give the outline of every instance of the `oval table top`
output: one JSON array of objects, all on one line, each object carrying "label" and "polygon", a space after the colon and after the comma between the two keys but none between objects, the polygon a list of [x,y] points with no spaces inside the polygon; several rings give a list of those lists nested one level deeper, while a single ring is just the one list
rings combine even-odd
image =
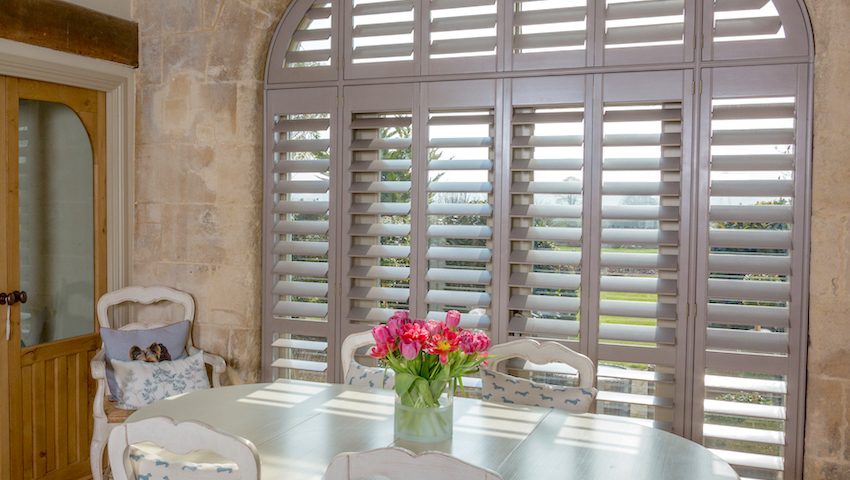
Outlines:
[{"label": "oval table top", "polygon": [[[557,410],[503,405],[464,398],[455,398],[453,440],[429,449],[441,450],[470,463],[496,471],[506,480],[612,480],[625,479],[680,480],[739,479],[731,467],[702,446],[673,434],[644,426],[620,417],[591,414],[576,415]],[[256,384],[217,388],[171,398],[140,409],[128,418],[130,422],[157,416],[166,416],[179,421],[193,420],[203,422],[225,432],[250,440],[257,447],[262,464],[261,477],[269,479],[320,480],[333,457],[342,452],[363,451],[394,445],[420,451],[416,446],[393,443],[394,395],[392,391],[292,381],[278,381],[271,384]]]}]

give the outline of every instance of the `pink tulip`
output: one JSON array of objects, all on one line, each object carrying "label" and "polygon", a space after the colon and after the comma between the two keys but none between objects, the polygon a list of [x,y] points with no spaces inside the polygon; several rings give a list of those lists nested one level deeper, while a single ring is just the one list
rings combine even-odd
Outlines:
[{"label": "pink tulip", "polygon": [[446,313],[446,318],[445,320],[447,325],[452,329],[456,329],[460,322],[461,318],[461,314],[456,310],[451,310]]},{"label": "pink tulip", "polygon": [[375,340],[377,345],[381,345],[390,344],[394,343],[395,338],[391,334],[388,327],[385,325],[380,325],[372,328],[372,334]]},{"label": "pink tulip", "polygon": [[409,315],[407,311],[397,311],[388,319],[387,325],[390,335],[394,338],[400,336],[403,325],[410,323]]},{"label": "pink tulip", "polygon": [[430,320],[424,323],[424,328],[428,331],[430,336],[441,334],[443,331],[443,324],[434,320]]},{"label": "pink tulip", "polygon": [[421,349],[421,344],[418,342],[410,340],[402,340],[400,348],[401,353],[404,358],[408,360],[411,360],[417,357]]},{"label": "pink tulip", "polygon": [[380,344],[371,348],[369,355],[376,359],[382,359],[386,357],[389,352],[386,344]]},{"label": "pink tulip", "polygon": [[485,354],[491,343],[490,339],[484,332],[478,331],[472,331],[466,330],[460,333],[460,347],[463,352],[467,354],[471,354],[478,353]]}]

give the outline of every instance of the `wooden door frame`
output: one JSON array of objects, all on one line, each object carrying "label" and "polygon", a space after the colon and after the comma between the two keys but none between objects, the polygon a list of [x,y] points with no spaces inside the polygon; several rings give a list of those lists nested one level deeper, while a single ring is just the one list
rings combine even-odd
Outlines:
[{"label": "wooden door frame", "polygon": [[[105,137],[107,189],[105,193],[109,209],[106,220],[108,230],[107,247],[107,289],[112,290],[126,286],[131,278],[134,214],[133,199],[134,195],[135,109],[135,70],[126,66],[25,44],[0,38],[0,76],[12,76],[77,86],[105,92],[106,122],[108,126]],[[3,410],[9,407],[8,377],[6,379],[7,345],[4,335],[0,340],[0,438],[0,479],[10,478],[9,414]],[[0,124],[0,164],[6,164],[5,126]],[[5,199],[0,199],[0,235],[5,236]],[[0,173],[0,192],[6,192],[5,174]],[[0,275],[6,276],[4,259],[0,258]],[[5,95],[0,95],[0,109],[5,110]],[[4,328],[6,318],[0,318]],[[5,82],[0,87],[5,90]]]}]

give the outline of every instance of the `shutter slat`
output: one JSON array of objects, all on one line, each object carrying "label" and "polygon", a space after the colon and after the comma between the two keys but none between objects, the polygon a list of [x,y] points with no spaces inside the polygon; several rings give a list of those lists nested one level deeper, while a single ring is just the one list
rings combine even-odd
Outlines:
[{"label": "shutter slat", "polygon": [[273,309],[273,314],[277,317],[317,317],[322,318],[327,317],[328,309],[328,304],[284,301],[279,301]]},{"label": "shutter slat", "polygon": [[427,234],[428,238],[443,238],[466,239],[488,239],[492,237],[492,229],[487,226],[463,225],[432,225],[428,227]]},{"label": "shutter slat", "polygon": [[644,278],[638,277],[612,276],[601,276],[600,281],[600,289],[607,292],[616,292],[675,295],[677,291],[676,281],[671,280],[662,280],[657,278],[649,277]]},{"label": "shutter slat", "polygon": [[661,320],[676,320],[676,305],[647,302],[623,300],[603,300],[600,300],[600,315],[626,317],[653,318]]},{"label": "shutter slat", "polygon": [[328,293],[328,285],[324,283],[302,282],[296,281],[281,281],[276,284],[273,290],[274,294],[282,296],[286,295],[302,297],[327,297]]},{"label": "shutter slat", "polygon": [[407,302],[409,297],[409,290],[405,288],[373,287],[355,287],[350,289],[348,297],[352,299],[360,300],[390,301],[395,302]]},{"label": "shutter slat", "polygon": [[350,191],[354,193],[402,193],[409,192],[411,188],[411,182],[407,181],[377,181],[373,182],[356,182],[351,185]]},{"label": "shutter slat", "polygon": [[413,55],[415,46],[411,43],[406,44],[379,45],[371,46],[363,46],[355,48],[352,53],[352,59],[356,60],[395,57],[405,57]]},{"label": "shutter slat", "polygon": [[708,305],[708,322],[715,324],[754,325],[758,325],[771,328],[787,328],[789,324],[789,311],[787,307],[774,307],[747,305],[713,303]]},{"label": "shutter slat", "polygon": [[513,272],[508,279],[509,286],[516,287],[540,288],[570,290],[578,290],[581,285],[581,276],[577,274],[559,273],[549,273],[533,272],[523,273]]},{"label": "shutter slat", "polygon": [[575,205],[544,205],[534,204],[532,205],[516,205],[511,208],[510,216],[516,217],[549,218],[558,218],[577,219],[582,217],[582,207]]},{"label": "shutter slat", "polygon": [[328,253],[329,246],[327,242],[286,241],[280,241],[275,244],[274,253],[278,255],[315,256],[315,257],[326,256]]},{"label": "shutter slat", "polygon": [[328,264],[324,262],[311,262],[289,261],[280,261],[275,264],[274,274],[299,276],[315,278],[323,278],[327,277],[328,269]]},{"label": "shutter slat", "polygon": [[431,0],[430,7],[432,11],[437,10],[483,6],[490,6],[494,4],[494,0]]},{"label": "shutter slat", "polygon": [[483,292],[468,292],[430,289],[426,294],[425,301],[431,304],[452,305],[462,305],[472,307],[486,307],[490,305],[490,295]]},{"label": "shutter slat", "polygon": [[464,182],[442,181],[434,181],[428,183],[427,192],[461,193],[465,192],[474,193],[489,193],[492,189],[492,185],[488,182]]},{"label": "shutter slat", "polygon": [[791,223],[793,220],[793,206],[789,205],[759,205],[719,206],[710,207],[709,215],[710,221],[725,222],[753,222],[776,223]]},{"label": "shutter slat", "polygon": [[414,7],[414,0],[393,0],[395,1],[390,1],[375,3],[362,3],[355,6],[352,10],[352,15],[356,16],[384,14],[411,11]]},{"label": "shutter slat", "polygon": [[566,181],[548,182],[536,181],[534,182],[514,182],[510,193],[556,194],[582,194],[582,182]]},{"label": "shutter slat", "polygon": [[488,204],[454,204],[456,203],[444,204],[432,203],[428,205],[427,213],[430,215],[463,216],[474,216],[472,215],[489,216],[492,214],[492,206]]},{"label": "shutter slat", "polygon": [[673,24],[659,24],[643,26],[632,26],[626,27],[608,28],[605,37],[606,45],[617,45],[639,43],[660,42],[664,42],[681,40],[684,35],[684,24],[680,23]]},{"label": "shutter slat", "polygon": [[412,160],[407,159],[391,160],[356,161],[353,161],[349,169],[351,172],[369,172],[410,171],[412,164]]},{"label": "shutter slat", "polygon": [[717,12],[739,11],[746,10],[759,10],[772,0],[714,0],[714,11]]},{"label": "shutter slat", "polygon": [[352,308],[349,312],[349,319],[355,321],[360,321],[375,324],[385,322],[397,311],[395,309],[383,308]]},{"label": "shutter slat", "polygon": [[717,449],[708,449],[714,454],[731,465],[755,468],[765,470],[780,471],[784,470],[784,460],[782,456],[776,456],[736,451],[732,451]]},{"label": "shutter slat", "polygon": [[602,186],[602,195],[636,196],[641,195],[679,195],[680,186],[678,182],[604,182]]},{"label": "shutter slat", "polygon": [[359,266],[351,268],[349,274],[352,278],[379,279],[401,281],[408,280],[410,271],[408,267],[369,266],[368,266]]},{"label": "shutter slat", "polygon": [[271,366],[275,368],[291,370],[298,370],[324,373],[327,369],[327,363],[321,362],[292,359],[277,359],[272,362]]},{"label": "shutter slat", "polygon": [[574,158],[570,159],[514,159],[512,169],[516,171],[530,171],[539,170],[543,171],[550,170],[580,170],[583,165],[583,159],[579,158]]},{"label": "shutter slat", "polygon": [[320,20],[329,19],[332,14],[332,8],[328,7],[319,7],[313,6],[305,13],[304,18],[310,20]]},{"label": "shutter slat", "polygon": [[645,206],[641,205],[602,205],[602,215],[603,219],[633,220],[665,220],[674,221],[679,219],[679,211],[678,207],[665,207],[650,205]]},{"label": "shutter slat", "polygon": [[561,242],[580,243],[582,235],[581,228],[551,227],[529,227],[527,228],[513,228],[510,232],[510,239],[515,240],[548,240]]},{"label": "shutter slat", "polygon": [[717,105],[712,108],[712,120],[745,120],[795,118],[795,105],[791,104],[767,105],[733,104],[731,105]]},{"label": "shutter slat", "polygon": [[329,222],[325,221],[280,221],[275,224],[273,231],[280,234],[311,235],[326,235],[329,229]]},{"label": "shutter slat", "polygon": [[757,197],[772,196],[794,196],[794,180],[712,180],[710,188],[710,192],[712,196],[729,196],[746,197],[753,196]]},{"label": "shutter slat", "polygon": [[318,41],[331,39],[333,29],[327,28],[325,29],[320,29],[298,30],[292,36],[293,42]]},{"label": "shutter slat", "polygon": [[786,413],[785,407],[737,402],[706,399],[704,402],[704,409],[706,413],[761,418],[773,420],[784,420]]},{"label": "shutter slat", "polygon": [[288,64],[299,63],[308,63],[329,62],[331,58],[332,54],[331,50],[327,49],[315,50],[291,51],[286,53],[286,61]]},{"label": "shutter slat", "polygon": [[775,17],[745,18],[715,20],[714,37],[729,37],[759,35],[772,35],[778,33],[782,27],[781,18],[777,16]]},{"label": "shutter slat", "polygon": [[635,245],[646,245],[650,246],[659,245],[675,245],[678,241],[678,233],[674,231],[669,231],[645,229],[628,229],[624,228],[620,229],[604,228],[601,235],[602,242],[606,244]]},{"label": "shutter slat", "polygon": [[431,160],[428,165],[430,170],[488,170],[492,168],[493,164],[492,160],[487,159],[483,160],[454,160]]},{"label": "shutter slat", "polygon": [[708,328],[706,336],[707,340],[707,348],[712,349],[719,349],[737,351],[742,351],[763,353],[784,354],[788,353],[788,333],[777,333],[764,330],[760,331],[750,330]]},{"label": "shutter slat", "polygon": [[781,302],[790,300],[790,284],[786,282],[760,281],[740,280],[708,279],[708,290],[709,296],[713,298],[732,299],[740,299]]},{"label": "shutter slat", "polygon": [[349,210],[349,213],[362,215],[395,215],[399,216],[404,215],[410,215],[411,207],[410,203],[382,203],[354,203]]},{"label": "shutter slat", "polygon": [[644,342],[666,344],[672,345],[675,344],[675,329],[671,328],[657,328],[653,326],[632,325],[618,324],[606,324],[604,323],[599,325],[599,337],[606,340],[610,340],[632,342]]},{"label": "shutter slat", "polygon": [[381,24],[361,25],[358,26],[353,29],[353,36],[357,38],[408,34],[414,32],[414,22],[410,21],[405,21],[401,22],[397,22]]},{"label": "shutter slat", "polygon": [[635,147],[642,146],[677,146],[681,144],[681,135],[678,133],[665,133],[661,134],[611,134],[603,136],[603,146]]},{"label": "shutter slat", "polygon": [[636,171],[645,170],[654,171],[658,170],[665,171],[679,171],[681,163],[680,158],[667,156],[663,158],[607,158],[603,159],[603,169],[611,171],[617,170]]},{"label": "shutter slat", "polygon": [[285,194],[300,193],[327,193],[329,189],[329,181],[319,180],[313,181],[278,181],[274,190],[277,193]]},{"label": "shutter slat", "polygon": [[446,126],[459,125],[482,124],[491,124],[494,118],[492,114],[476,115],[470,115],[439,115],[431,116],[428,122],[428,126]]},{"label": "shutter slat", "polygon": [[791,260],[789,256],[766,255],[717,254],[709,254],[709,270],[713,272],[740,274],[757,273],[755,274],[788,275],[791,273]]},{"label": "shutter slat", "polygon": [[539,123],[543,124],[552,123],[575,123],[582,122],[585,114],[581,111],[566,111],[564,112],[544,112],[522,113],[514,113],[512,120],[512,125],[531,125]]},{"label": "shutter slat", "polygon": [[790,145],[795,143],[795,134],[793,129],[777,128],[777,129],[731,130],[723,130],[713,132],[711,141],[712,145],[721,146],[773,145]]},{"label": "shutter slat", "polygon": [[284,214],[294,213],[297,214],[304,214],[321,215],[326,214],[329,210],[329,202],[313,201],[288,201],[284,200],[277,203],[275,207],[275,213]]},{"label": "shutter slat", "polygon": [[[475,314],[461,313],[460,327],[466,329],[477,329],[486,330],[490,329],[491,321],[489,316],[485,314]],[[430,320],[443,321],[446,315],[444,311],[429,311],[426,315],[426,319]],[[474,384],[468,383],[468,379],[464,378],[464,386],[471,386]]]},{"label": "shutter slat", "polygon": [[572,320],[561,320],[542,318],[531,318],[520,316],[513,316],[510,320],[508,326],[509,333],[515,333],[528,334],[537,337],[573,337],[578,336],[580,325],[578,321]]},{"label": "shutter slat", "polygon": [[514,136],[512,143],[514,148],[545,147],[577,147],[583,145],[583,136],[579,135],[571,135],[569,136]]},{"label": "shutter slat", "polygon": [[432,246],[428,248],[427,255],[428,260],[486,262],[490,260],[492,256],[491,250],[484,248],[456,247],[436,247]]},{"label": "shutter slat", "polygon": [[306,132],[325,131],[330,128],[330,118],[313,118],[309,119],[281,119],[272,130],[276,132]]},{"label": "shutter slat", "polygon": [[495,27],[497,23],[497,14],[482,14],[480,15],[471,15],[455,17],[447,17],[435,18],[431,20],[430,27],[430,32],[441,32],[462,30],[483,29]]},{"label": "shutter slat", "polygon": [[510,254],[510,262],[520,264],[549,265],[579,266],[581,261],[581,253],[577,252],[548,250],[532,250],[530,251],[515,251]]},{"label": "shutter slat", "polygon": [[390,128],[394,127],[398,128],[411,127],[412,123],[412,118],[406,114],[402,113],[376,116],[359,116],[351,120],[350,127],[355,130]]},{"label": "shutter slat", "polygon": [[606,20],[619,20],[671,16],[682,15],[684,11],[684,0],[650,0],[648,1],[638,1],[609,4],[606,10]]},{"label": "shutter slat", "polygon": [[657,109],[633,110],[612,110],[606,111],[603,115],[604,122],[652,122],[657,121],[676,122],[680,122],[682,117],[682,112],[680,108],[659,108]]},{"label": "shutter slat", "polygon": [[711,229],[709,232],[709,242],[712,247],[760,249],[789,249],[791,246],[791,232],[778,230],[747,230],[725,229]]},{"label": "shutter slat", "polygon": [[352,141],[350,149],[354,151],[390,149],[406,149],[411,147],[411,138],[375,138],[373,139],[360,139]]},{"label": "shutter slat", "polygon": [[793,170],[794,166],[795,158],[793,154],[781,154],[777,155],[713,155],[711,161],[711,168],[715,171],[774,171]]},{"label": "shutter slat", "polygon": [[378,258],[408,258],[410,255],[410,247],[402,245],[359,245],[353,246],[349,249],[349,255],[355,257]]},{"label": "shutter slat", "polygon": [[538,295],[512,295],[509,301],[508,308],[512,310],[535,311],[539,311],[569,313],[577,313],[580,306],[580,299],[577,297],[561,297]]},{"label": "shutter slat", "polygon": [[469,284],[489,285],[492,279],[491,272],[484,270],[466,270],[446,268],[430,268],[425,276],[427,281]]},{"label": "shutter slat", "polygon": [[430,47],[430,55],[440,55],[466,53],[479,52],[487,52],[495,50],[496,46],[496,36],[491,37],[487,37],[456,39],[433,41]]},{"label": "shutter slat", "polygon": [[[554,8],[535,10],[529,10],[525,11],[521,10],[515,11],[513,23],[515,27],[521,26],[544,25],[558,23],[577,22],[585,20],[587,7],[583,6],[577,7]],[[581,32],[583,36],[585,32]]]},{"label": "shutter slat", "polygon": [[327,151],[330,147],[330,139],[316,139],[314,140],[283,140],[274,146],[274,152],[286,153],[297,152],[310,152]]},{"label": "shutter slat", "polygon": [[489,147],[492,145],[493,141],[491,137],[482,137],[480,138],[434,138],[430,140],[428,146],[431,148],[444,148],[448,149],[453,148],[464,148]]},{"label": "shutter slat", "polygon": [[297,172],[306,173],[323,173],[329,171],[329,160],[298,160],[296,161],[280,161],[276,164],[275,171],[279,173],[293,173]]},{"label": "shutter slat", "polygon": [[356,224],[351,226],[349,230],[349,234],[359,236],[393,236],[397,237],[406,236],[410,233],[410,224],[375,224]]},{"label": "shutter slat", "polygon": [[675,269],[677,265],[677,257],[674,255],[662,255],[650,253],[632,253],[610,252],[603,252],[601,255],[601,265],[604,267],[644,269]]},{"label": "shutter slat", "polygon": [[581,46],[585,44],[586,38],[586,31],[568,31],[544,33],[515,35],[514,40],[514,49],[534,49]]}]

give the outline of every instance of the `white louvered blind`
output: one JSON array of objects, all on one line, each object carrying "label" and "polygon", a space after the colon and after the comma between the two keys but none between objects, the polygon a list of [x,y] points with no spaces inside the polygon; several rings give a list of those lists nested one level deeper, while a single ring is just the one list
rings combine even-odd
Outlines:
[{"label": "white louvered blind", "polygon": [[634,103],[606,103],[603,118],[599,326],[599,393],[598,411],[652,420],[661,428],[672,429],[676,356],[676,341],[679,270],[679,217],[682,144],[682,104],[676,100],[668,102]]},{"label": "white louvered blind", "polygon": [[[281,112],[273,116],[272,136],[274,140],[272,151],[274,157],[273,172],[274,184],[272,233],[274,237],[271,248],[273,282],[272,287],[273,302],[271,313],[278,327],[268,340],[273,347],[272,364],[276,376],[312,379],[323,379],[327,366],[326,352],[327,344],[326,336],[322,335],[328,321],[330,228],[331,112],[316,111],[316,107],[299,109],[299,105],[281,106]],[[317,99],[336,90],[311,90],[311,96]],[[298,323],[320,324],[319,330],[312,328],[299,332]]]},{"label": "white louvered blind", "polygon": [[669,62],[689,59],[691,55],[690,49],[685,47],[692,45],[693,33],[693,23],[688,17],[687,13],[693,10],[693,0],[607,0],[604,15],[604,33],[602,39],[604,51],[604,64],[631,64],[649,62]]},{"label": "white louvered blind", "polygon": [[497,0],[428,0],[430,7],[430,36],[429,55],[431,59],[439,59],[484,56],[495,56],[497,43]]},{"label": "white louvered blind", "polygon": [[306,68],[322,66],[330,66],[332,62],[332,45],[334,34],[332,27],[332,4],[327,0],[315,0],[307,11],[303,19],[292,36],[288,50],[285,56],[284,68]]},{"label": "white louvered blind", "polygon": [[710,103],[710,191],[706,283],[704,417],[702,428],[703,443],[736,468],[743,478],[784,479],[786,434],[786,424],[796,416],[788,403],[789,383],[789,358],[796,357],[795,339],[799,315],[792,286],[798,281],[799,252],[795,248],[797,196],[797,99],[794,95],[794,67],[781,70],[762,72],[762,79],[779,75],[792,78],[791,85],[775,96],[723,95],[723,90],[732,89],[727,78],[715,81],[716,94]]},{"label": "white louvered blind", "polygon": [[412,62],[414,58],[414,8],[415,2],[411,0],[352,0],[352,35],[351,60],[353,64],[384,62]]},{"label": "white louvered blind", "polygon": [[519,68],[561,65],[583,65],[585,61],[584,52],[587,45],[587,0],[517,0],[514,2],[512,39],[513,43],[513,59],[515,67]]},{"label": "white louvered blind", "polygon": [[409,310],[411,259],[411,172],[413,160],[412,145],[413,120],[410,112],[354,113],[351,120],[350,162],[349,167],[351,182],[349,189],[351,198],[348,208],[351,219],[348,234],[350,241],[348,254],[351,265],[349,272],[350,289],[347,300],[351,305],[347,318],[349,322],[374,324],[387,320],[394,310]]},{"label": "white louvered blind", "polygon": [[515,107],[512,118],[512,129],[510,237],[511,247],[509,257],[510,271],[508,282],[510,292],[508,306],[511,313],[508,329],[510,333],[576,341],[579,335],[579,318],[581,277],[584,132],[584,108],[582,104]]},{"label": "white louvered blind", "polygon": [[463,312],[462,325],[488,328],[492,291],[493,223],[493,176],[495,127],[493,109],[431,110],[428,117],[427,172],[427,263],[425,304],[428,318],[442,319],[446,310],[455,309]]}]

